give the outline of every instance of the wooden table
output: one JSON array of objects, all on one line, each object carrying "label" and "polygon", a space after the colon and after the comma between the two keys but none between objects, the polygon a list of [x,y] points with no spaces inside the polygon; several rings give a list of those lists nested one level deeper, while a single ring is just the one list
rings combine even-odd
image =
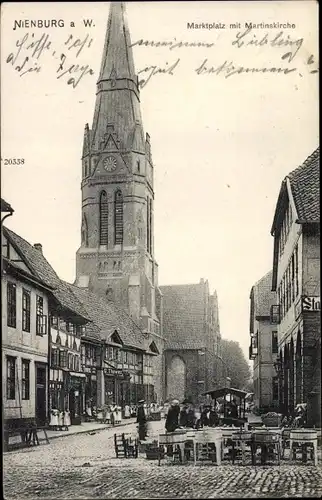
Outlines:
[{"label": "wooden table", "polygon": [[272,431],[263,429],[264,430],[259,430],[253,431],[252,435],[253,437],[252,441],[253,451],[253,465],[256,465],[256,452],[258,444],[261,448],[261,464],[264,465],[266,464],[268,457],[268,451],[271,446],[274,450],[276,452],[277,456],[278,465],[280,465],[281,451],[281,432]]},{"label": "wooden table", "polygon": [[[185,444],[187,440],[187,434],[186,430],[180,430],[159,435],[158,444],[160,450],[159,457],[159,466],[161,461],[161,451],[160,447],[165,446],[175,448],[173,447],[178,447],[180,452],[180,460],[181,462],[185,461],[185,455],[184,451],[185,447]],[[173,459],[174,457],[176,455],[173,455]]]},{"label": "wooden table", "polygon": [[195,431],[195,434],[193,438],[194,458],[194,464],[196,464],[198,457],[198,445],[207,445],[207,451],[208,457],[210,454],[209,449],[209,445],[214,445],[215,447],[216,459],[216,463],[218,466],[221,465],[221,457],[222,443],[223,439],[222,430],[218,428],[207,427],[200,430]]}]

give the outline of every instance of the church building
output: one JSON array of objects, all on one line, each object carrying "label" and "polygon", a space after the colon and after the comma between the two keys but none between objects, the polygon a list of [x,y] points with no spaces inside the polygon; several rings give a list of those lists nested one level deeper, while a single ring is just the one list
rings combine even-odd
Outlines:
[{"label": "church building", "polygon": [[162,390],[162,364],[163,340],[161,328],[162,296],[158,286],[158,267],[154,255],[154,177],[149,134],[144,135],[140,106],[140,93],[138,79],[135,70],[128,25],[126,20],[124,3],[111,3],[99,77],[97,82],[96,101],[92,125],[85,124],[82,159],[82,204],[81,245],[77,252],[76,263],[76,285],[99,295],[125,309],[133,321],[151,341],[160,355],[155,356],[153,369],[157,376],[154,381],[155,391],[159,397]]},{"label": "church building", "polygon": [[196,404],[205,401],[204,392],[223,385],[224,381],[223,373],[224,369],[221,354],[221,338],[219,320],[218,301],[216,291],[211,295],[209,291],[209,284],[207,280],[201,279],[199,283],[178,285],[161,286],[163,297],[163,328],[165,340],[164,354],[165,364],[165,386],[164,395],[165,399],[177,398],[181,401],[186,398]]}]

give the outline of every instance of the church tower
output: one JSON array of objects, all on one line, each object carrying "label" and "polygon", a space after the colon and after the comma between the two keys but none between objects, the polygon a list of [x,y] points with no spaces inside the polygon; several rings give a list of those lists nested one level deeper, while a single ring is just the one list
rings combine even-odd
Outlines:
[{"label": "church tower", "polygon": [[82,206],[81,247],[77,250],[76,267],[76,285],[84,287],[105,297],[126,309],[135,322],[146,332],[150,332],[161,355],[162,351],[161,318],[161,293],[158,287],[157,264],[154,257],[154,207],[153,168],[149,134],[144,135],[140,107],[140,95],[137,76],[135,71],[129,31],[126,19],[124,3],[111,3],[100,72],[97,84],[96,101],[93,122],[91,128],[86,124],[84,133],[82,163]]}]

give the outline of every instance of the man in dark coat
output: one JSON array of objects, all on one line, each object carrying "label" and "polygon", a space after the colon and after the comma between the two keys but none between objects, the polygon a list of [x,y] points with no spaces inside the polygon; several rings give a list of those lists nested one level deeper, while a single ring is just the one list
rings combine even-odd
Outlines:
[{"label": "man in dark coat", "polygon": [[179,401],[177,400],[173,400],[171,404],[171,406],[168,412],[165,424],[165,429],[166,427],[167,432],[174,432],[179,426],[179,418],[180,410]]},{"label": "man in dark coat", "polygon": [[200,421],[201,427],[209,426],[209,418],[211,407],[212,406],[208,405],[209,404],[205,405],[202,411],[201,416],[201,423]]},{"label": "man in dark coat", "polygon": [[141,441],[146,439],[147,431],[147,425],[146,427],[147,422],[146,415],[145,413],[143,403],[144,405],[144,400],[140,400],[138,403],[137,416],[138,429],[139,433],[139,437],[140,441]]},{"label": "man in dark coat", "polygon": [[[174,432],[179,426],[180,407],[179,402],[178,400],[173,400],[172,402],[166,418],[165,427],[167,432]],[[168,457],[173,455],[173,448],[170,444],[167,448],[167,453]]]}]

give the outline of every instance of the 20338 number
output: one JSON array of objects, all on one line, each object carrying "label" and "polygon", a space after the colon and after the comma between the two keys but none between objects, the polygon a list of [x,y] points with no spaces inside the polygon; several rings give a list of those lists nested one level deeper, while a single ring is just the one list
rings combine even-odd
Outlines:
[{"label": "20338 number", "polygon": [[25,159],[23,158],[6,158],[2,161],[4,161],[4,165],[23,165],[25,163]]}]

